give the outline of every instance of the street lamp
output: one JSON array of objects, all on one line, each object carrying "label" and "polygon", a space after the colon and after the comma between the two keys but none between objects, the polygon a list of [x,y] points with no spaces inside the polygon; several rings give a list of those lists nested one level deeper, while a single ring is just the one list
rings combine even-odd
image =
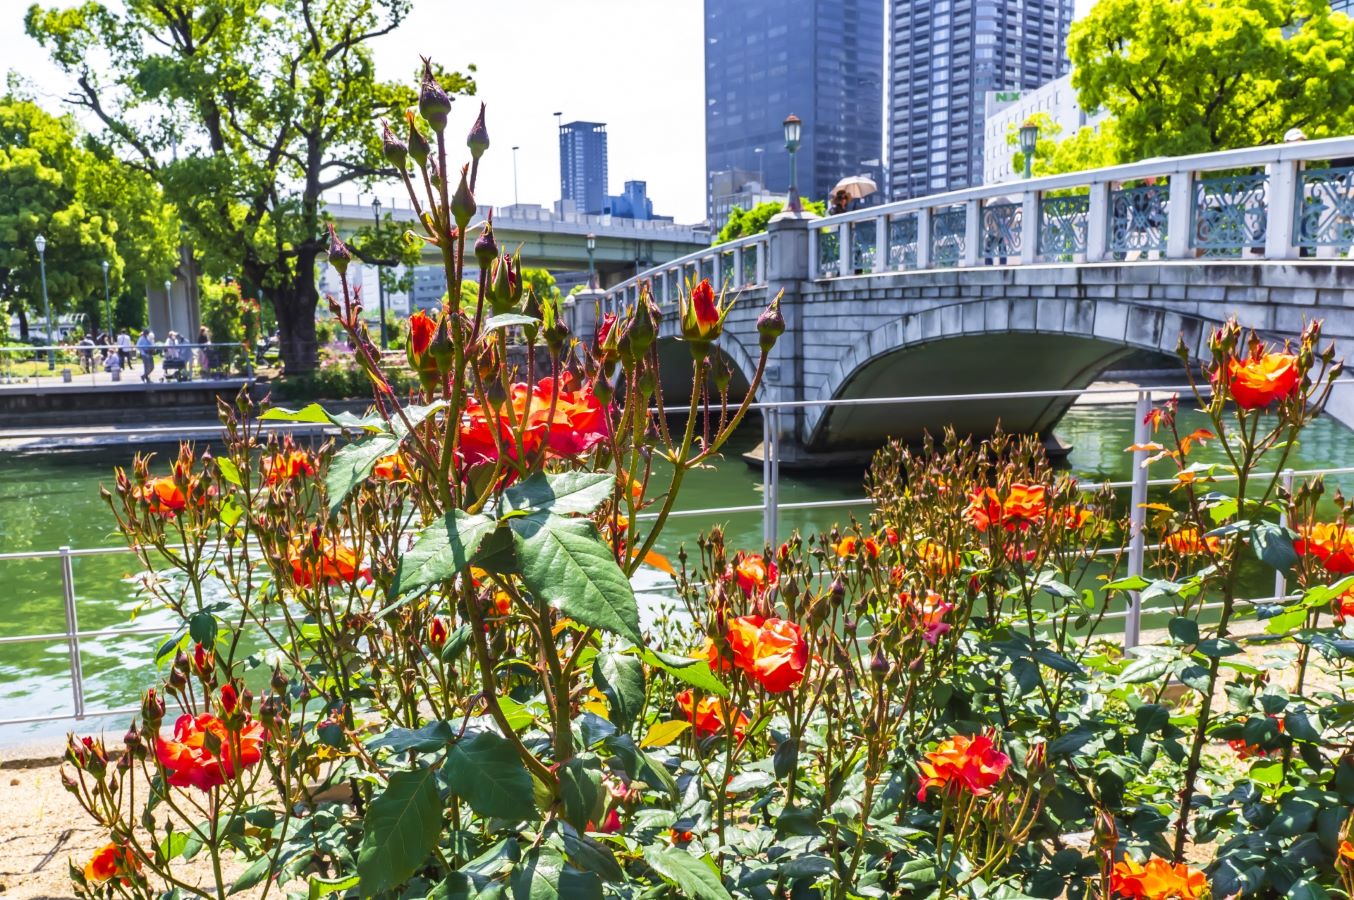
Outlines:
[{"label": "street lamp", "polygon": [[797,183],[796,152],[800,145],[802,123],[798,117],[792,114],[783,121],[785,146],[789,154],[790,177],[789,194],[786,209],[794,214],[802,212]]},{"label": "street lamp", "polygon": [[596,245],[596,238],[594,233],[588,233],[586,237],[586,244],[588,255],[588,265],[589,285],[590,289],[596,287],[594,257],[594,253]]},{"label": "street lamp", "polygon": [[166,278],[164,285],[166,296],[167,330],[173,332],[172,292],[172,281]]},{"label": "street lamp", "polygon": [[753,149],[757,159],[759,176],[758,177],[758,183],[762,190],[765,191],[764,158],[764,147],[758,147]]},{"label": "street lamp", "polygon": [[1032,175],[1032,167],[1035,153],[1037,149],[1037,143],[1039,135],[1039,125],[1033,120],[1028,120],[1019,128],[1019,144],[1024,157],[1024,178],[1029,179]]},{"label": "street lamp", "polygon": [[40,233],[35,239],[35,246],[39,255],[40,264],[41,284],[46,324],[48,351],[48,367],[50,371],[55,369],[53,329],[45,273],[45,250],[47,243],[45,238]]},{"label": "street lamp", "polygon": [[107,260],[103,260],[101,265],[105,290],[105,311],[104,332],[111,335],[111,329],[112,325],[110,296],[109,285],[109,273],[110,265]]},{"label": "street lamp", "polygon": [[[380,319],[379,331],[381,348],[383,351],[388,349],[388,340],[386,320],[384,287],[379,262],[373,262],[376,272],[378,284],[378,307]],[[378,197],[373,197],[372,204],[376,233],[379,238],[381,204]]]}]

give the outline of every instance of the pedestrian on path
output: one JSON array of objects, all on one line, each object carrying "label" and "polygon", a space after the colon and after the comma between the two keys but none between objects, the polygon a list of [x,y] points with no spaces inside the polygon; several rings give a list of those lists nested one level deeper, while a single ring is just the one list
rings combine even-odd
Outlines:
[{"label": "pedestrian on path", "polygon": [[132,354],[132,342],[125,327],[119,331],[116,340],[121,368],[127,368],[130,362]]},{"label": "pedestrian on path", "polygon": [[154,333],[148,329],[141,333],[136,344],[137,349],[140,355],[143,367],[143,371],[141,376],[143,383],[149,383],[151,374],[153,370],[155,361],[154,348]]}]

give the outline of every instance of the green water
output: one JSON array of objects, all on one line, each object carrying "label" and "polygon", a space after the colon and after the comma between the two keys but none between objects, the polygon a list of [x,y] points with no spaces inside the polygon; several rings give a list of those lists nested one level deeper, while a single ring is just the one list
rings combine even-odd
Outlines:
[{"label": "green water", "polygon": [[[112,466],[129,464],[132,451],[126,447],[87,452],[8,453],[0,456],[0,552],[119,546],[110,511],[99,497],[99,484],[110,482]],[[0,644],[0,720],[66,712],[73,710],[65,641]],[[134,556],[119,554],[74,559],[74,582],[81,630],[121,627],[134,620],[137,627],[170,622],[162,610],[140,609]],[[0,637],[61,632],[65,628],[59,560],[0,560]],[[1132,441],[1132,406],[1074,407],[1056,431],[1073,448],[1067,463],[1078,476],[1094,481],[1129,479],[1132,460],[1124,450]],[[86,708],[94,710],[129,706],[156,677],[149,663],[159,640],[151,635],[82,641]],[[688,475],[679,510],[761,504],[761,469],[747,466],[738,456],[761,437],[755,426],[735,440],[720,465]],[[1354,446],[1349,428],[1324,418],[1310,426],[1290,463],[1295,469],[1354,466]],[[781,503],[861,498],[860,471],[801,473],[782,472]],[[760,513],[749,512],[721,516],[731,547],[756,548],[762,543]],[[782,536],[792,529],[823,530],[848,518],[851,509],[783,512],[779,531]],[[673,518],[657,549],[675,562],[678,547],[715,523],[710,517]],[[72,721],[0,728],[0,743],[65,732]],[[1354,477],[1328,479],[1348,491],[1354,490]],[[1193,457],[1202,460],[1218,458],[1212,445]],[[84,731],[104,724],[94,720],[78,726]],[[120,719],[106,721],[108,729],[121,729]],[[1187,414],[1187,428],[1197,426]]]}]

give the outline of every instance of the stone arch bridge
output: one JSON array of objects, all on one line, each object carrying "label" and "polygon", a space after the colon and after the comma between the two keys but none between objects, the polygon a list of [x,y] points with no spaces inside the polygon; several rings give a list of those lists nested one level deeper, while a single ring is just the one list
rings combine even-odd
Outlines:
[{"label": "stone arch bridge", "polygon": [[[1354,262],[1346,258],[1354,239],[1354,168],[1331,163],[1354,155],[1354,138],[1338,138],[1148,162],[920,198],[825,218],[785,215],[760,235],[689,255],[592,297],[578,296],[573,312],[576,327],[588,328],[589,307],[619,308],[636,297],[640,282],[648,280],[665,311],[662,336],[673,340],[679,331],[672,302],[679,283],[704,276],[739,296],[720,345],[744,385],[758,354],[755,318],[771,296],[781,293],[787,328],[770,361],[760,400],[813,400],[1080,388],[1135,350],[1174,354],[1181,340],[1194,358],[1205,356],[1208,333],[1231,315],[1277,340],[1296,335],[1306,319],[1321,318],[1338,347],[1354,344]],[[780,418],[786,456],[871,448],[889,436],[911,439],[949,424],[966,433],[987,434],[1000,422],[1007,430],[1047,434],[1072,402],[1057,398],[890,406],[810,407]],[[1332,398],[1330,413],[1354,425],[1354,391],[1341,387]],[[690,368],[683,347],[668,348],[675,372]]]}]

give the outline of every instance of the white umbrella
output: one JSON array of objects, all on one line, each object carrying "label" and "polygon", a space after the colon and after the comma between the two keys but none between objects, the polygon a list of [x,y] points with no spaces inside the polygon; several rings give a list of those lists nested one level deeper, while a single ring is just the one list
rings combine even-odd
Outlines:
[{"label": "white umbrella", "polygon": [[836,196],[838,192],[844,191],[850,199],[861,199],[878,191],[876,183],[871,179],[862,175],[857,176],[849,176],[841,179],[833,188],[829,196]]}]

